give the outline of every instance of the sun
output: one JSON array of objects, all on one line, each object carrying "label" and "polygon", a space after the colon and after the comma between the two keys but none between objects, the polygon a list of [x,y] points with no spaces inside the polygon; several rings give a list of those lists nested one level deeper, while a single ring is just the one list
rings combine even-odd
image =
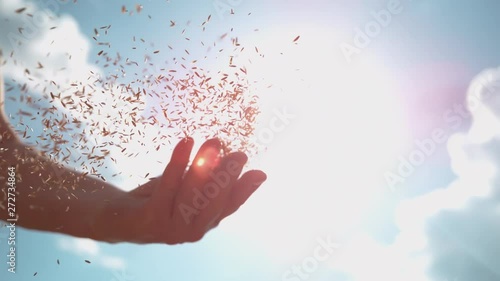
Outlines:
[{"label": "sun", "polygon": [[[391,73],[381,60],[367,53],[354,63],[347,63],[339,50],[335,38],[324,36],[333,32],[318,27],[308,28],[279,29],[262,36],[259,48],[269,54],[267,64],[254,60],[248,71],[255,81],[264,79],[275,86],[270,89],[259,89],[262,105],[262,114],[255,132],[272,130],[272,120],[281,117],[275,113],[284,108],[296,117],[274,131],[272,140],[265,145],[269,148],[256,161],[270,177],[265,184],[268,188],[259,192],[264,195],[253,199],[254,204],[248,206],[248,216],[260,218],[258,224],[247,227],[275,229],[276,223],[274,213],[280,213],[279,219],[284,220],[279,231],[272,234],[266,232],[259,239],[277,255],[290,252],[290,246],[298,241],[313,241],[321,233],[334,234],[358,227],[366,214],[388,190],[384,185],[384,173],[397,157],[406,141],[404,116],[397,97],[397,74]],[[234,222],[235,232],[245,227]],[[296,46],[292,41],[298,35],[302,35]],[[283,49],[287,41],[292,46]],[[300,218],[300,223],[296,223],[296,218]],[[280,208],[276,210],[276,201]]]}]

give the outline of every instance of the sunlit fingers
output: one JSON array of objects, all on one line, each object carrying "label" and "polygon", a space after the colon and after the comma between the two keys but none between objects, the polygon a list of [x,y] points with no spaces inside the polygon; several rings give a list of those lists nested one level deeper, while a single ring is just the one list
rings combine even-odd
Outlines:
[{"label": "sunlit fingers", "polygon": [[[189,161],[190,154],[194,143],[191,138],[185,138],[178,143],[173,152],[170,161],[167,165],[159,182],[159,185],[155,191],[153,199],[153,204],[160,206],[173,206],[175,198],[182,184],[182,179]],[[170,209],[170,215],[172,214]]]},{"label": "sunlit fingers", "polygon": [[189,186],[196,186],[202,181],[204,181],[209,178],[209,172],[215,168],[218,164],[222,146],[221,142],[217,139],[212,139],[207,141],[201,146],[190,167],[188,171],[184,180],[184,185]]},{"label": "sunlit fingers", "polygon": [[219,222],[220,221],[237,211],[248,199],[266,180],[267,176],[264,172],[257,170],[253,170],[245,173],[236,183],[232,189],[230,196],[224,209],[222,213],[219,218]]},{"label": "sunlit fingers", "polygon": [[237,152],[228,155],[222,159],[220,164],[214,172],[210,175],[211,179],[203,188],[201,194],[206,202],[195,219],[195,228],[204,231],[208,230],[212,224],[216,222],[223,211],[230,196],[233,186],[236,182],[247,160],[247,156],[243,153]]},{"label": "sunlit fingers", "polygon": [[194,216],[198,214],[198,209],[203,203],[201,192],[202,188],[210,179],[210,175],[214,167],[218,164],[221,147],[220,141],[216,139],[212,139],[207,141],[202,145],[192,163],[182,182],[182,186],[177,195],[174,205],[174,216],[175,224],[178,225],[184,224],[189,226]]}]

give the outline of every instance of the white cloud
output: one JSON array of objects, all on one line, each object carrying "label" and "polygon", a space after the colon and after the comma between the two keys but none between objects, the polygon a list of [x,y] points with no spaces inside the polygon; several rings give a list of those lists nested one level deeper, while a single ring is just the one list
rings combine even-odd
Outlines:
[{"label": "white cloud", "polygon": [[98,244],[94,241],[90,239],[85,239],[81,238],[83,239],[62,239],[58,241],[59,243],[59,247],[62,249],[67,251],[71,251],[79,255],[86,255],[95,256],[99,254],[99,248]]},{"label": "white cloud", "polygon": [[90,260],[94,263],[106,268],[114,270],[122,270],[126,268],[126,263],[124,259],[120,257],[111,255],[104,254],[101,249],[99,245],[96,241],[90,239],[82,238],[63,237],[57,239],[57,244],[60,249],[69,252],[86,259]]},{"label": "white cloud", "polygon": [[[90,70],[98,74],[100,69],[87,62],[90,50],[90,41],[80,32],[78,23],[70,16],[59,17],[55,14],[65,2],[57,1],[47,1],[58,5],[49,5],[44,7],[25,1],[18,0],[13,2],[5,1],[0,2],[0,19],[2,23],[0,29],[1,33],[7,35],[0,38],[0,46],[6,59],[12,52],[14,61],[9,61],[2,69],[4,75],[15,80],[19,83],[26,83],[30,88],[41,90],[40,82],[53,81],[60,85],[64,85],[72,81],[79,81],[88,76]],[[26,11],[16,14],[15,10],[26,7]],[[24,73],[27,68],[31,71],[29,76]],[[49,84],[44,83],[43,87],[55,87]],[[44,68],[38,68],[39,61]],[[31,14],[31,17],[26,14]]]},{"label": "white cloud", "polygon": [[[89,40],[81,33],[78,23],[70,16],[59,17],[56,14],[66,2],[51,0],[37,3],[21,0],[14,1],[0,1],[0,33],[4,35],[0,39],[0,49],[3,55],[2,60],[7,62],[2,66],[0,75],[4,75],[6,83],[14,83],[18,85],[26,85],[26,89],[34,96],[35,100],[43,94],[47,95],[52,92],[57,96],[60,92],[61,97],[73,95],[74,90],[71,89],[70,84],[86,80],[91,72],[99,74],[101,70],[88,62],[91,46]],[[63,107],[61,103],[55,102],[50,105],[55,106],[58,110],[53,117],[67,116],[68,119],[75,118],[84,121],[81,115],[75,110],[69,110]],[[19,116],[13,116],[14,121],[18,121]],[[16,12],[16,10],[26,8],[21,12]],[[41,124],[35,130],[41,130]]]},{"label": "white cloud", "polygon": [[[447,144],[451,159],[453,172],[457,175],[457,179],[444,189],[406,203],[416,205],[407,209],[409,213],[416,213],[431,206],[436,212],[423,217],[427,220],[425,227],[421,229],[421,233],[426,236],[429,242],[427,250],[433,261],[428,269],[431,274],[437,278],[446,276],[455,277],[459,280],[500,280],[500,271],[496,262],[500,253],[500,248],[492,245],[500,235],[500,215],[494,211],[500,202],[498,179],[500,168],[500,68],[484,70],[472,82],[467,95],[468,106],[473,118],[472,126],[467,133],[454,135]],[[418,200],[420,205],[416,206]]]},{"label": "white cloud", "polygon": [[423,280],[441,281],[452,280],[500,280],[500,270],[497,263],[500,252],[496,242],[500,234],[500,214],[498,206],[500,202],[498,173],[500,169],[500,100],[500,68],[485,70],[473,80],[468,92],[469,110],[472,114],[473,122],[468,133],[451,135],[447,147],[450,155],[452,169],[457,178],[445,188],[439,189],[419,197],[402,202],[396,212],[396,223],[401,232],[390,246],[384,245],[369,237],[357,236],[346,242],[337,256],[331,260],[331,268],[336,271],[345,273],[355,281],[372,280]]},{"label": "white cloud", "polygon": [[[117,88],[105,89],[98,83],[92,84],[98,77],[102,77],[102,72],[99,67],[89,62],[91,47],[91,42],[81,31],[78,22],[72,17],[68,15],[57,16],[63,5],[68,5],[71,1],[48,0],[36,3],[23,0],[14,1],[0,1],[0,34],[8,35],[0,37],[0,48],[7,63],[1,67],[1,75],[5,76],[5,82],[14,81],[18,85],[26,85],[32,95],[39,96],[53,92],[56,96],[61,93],[61,97],[70,96],[75,100],[75,104],[83,104],[84,99],[89,98],[92,104],[99,104],[99,114],[83,114],[81,108],[71,109],[66,108],[59,102],[51,103],[58,109],[51,118],[60,120],[64,115],[70,120],[74,118],[82,122],[86,128],[91,128],[95,131],[100,132],[104,126],[108,131],[116,131],[125,130],[123,120],[107,119],[103,122],[103,116],[118,116],[121,111],[140,114],[141,105],[133,104],[114,98],[111,93],[116,94]],[[96,164],[91,166],[101,173],[110,175],[119,170],[125,176],[136,175],[137,171],[134,164],[120,152],[122,148],[110,145],[106,147],[117,161],[113,162],[107,161],[106,165]],[[119,143],[117,139],[106,139],[98,133],[89,135],[88,143],[83,143],[76,138],[68,141],[75,142],[68,145],[76,159],[79,153],[89,153],[92,146],[105,141]],[[127,186],[117,178],[107,178],[111,182],[117,184],[122,188],[130,189],[145,181],[143,177],[145,171],[139,179],[127,179]],[[74,92],[81,89],[71,85],[75,83],[85,85],[88,96],[82,97],[75,97]],[[157,136],[159,132],[145,127],[144,132],[149,132],[148,136]],[[133,148],[131,143],[128,151],[144,149],[137,143]],[[141,162],[152,162],[151,156],[142,156]],[[40,124],[33,128],[37,131],[41,130],[42,125]],[[19,8],[27,8],[23,12],[15,13]],[[84,169],[79,164],[75,169]],[[14,116],[14,122],[18,120],[19,116]],[[110,169],[105,171],[105,165]],[[157,171],[147,171],[152,174]],[[21,130],[25,129],[19,124]],[[28,75],[25,70],[30,70]],[[160,174],[163,169],[158,169]]]}]

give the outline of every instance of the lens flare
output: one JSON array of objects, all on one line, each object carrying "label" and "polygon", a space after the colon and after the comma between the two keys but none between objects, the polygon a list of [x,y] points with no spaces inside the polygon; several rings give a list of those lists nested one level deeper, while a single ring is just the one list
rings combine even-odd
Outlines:
[{"label": "lens flare", "polygon": [[199,167],[203,166],[206,162],[205,158],[200,158],[196,163],[197,166]]}]

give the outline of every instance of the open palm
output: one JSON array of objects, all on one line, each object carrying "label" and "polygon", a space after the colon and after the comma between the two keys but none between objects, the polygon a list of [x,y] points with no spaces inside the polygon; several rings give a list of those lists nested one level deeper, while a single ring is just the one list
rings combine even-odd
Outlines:
[{"label": "open palm", "polygon": [[142,186],[113,200],[102,209],[94,227],[96,239],[110,241],[128,241],[138,243],[162,243],[173,244],[198,241],[203,237],[206,232],[218,225],[221,220],[235,212],[266,179],[266,175],[261,171],[256,170],[247,172],[240,177],[243,167],[248,159],[244,153],[236,152],[223,157],[218,154],[221,148],[220,141],[214,139],[204,142],[188,171],[187,169],[193,144],[192,138],[186,138],[179,143],[174,150],[170,161],[161,177],[153,180]]}]

